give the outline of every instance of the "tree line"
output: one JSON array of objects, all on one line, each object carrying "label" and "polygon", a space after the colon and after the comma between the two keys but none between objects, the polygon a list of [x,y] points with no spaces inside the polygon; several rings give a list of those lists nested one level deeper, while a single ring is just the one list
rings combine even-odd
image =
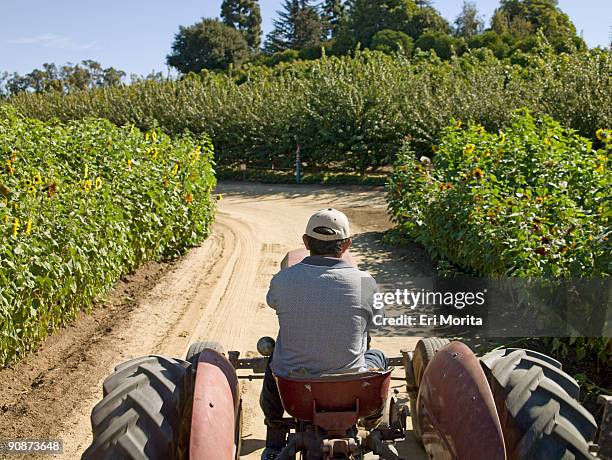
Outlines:
[{"label": "tree line", "polygon": [[509,57],[518,51],[529,52],[536,46],[536,31],[540,31],[559,52],[587,48],[567,14],[560,10],[557,0],[501,0],[487,27],[474,2],[465,0],[462,10],[452,23],[443,18],[429,0],[326,0],[316,3],[312,0],[285,0],[274,21],[273,29],[262,42],[261,14],[258,0],[223,0],[219,19],[206,18],[190,26],[181,26],[172,45],[172,53],[167,56],[167,63],[182,73],[199,72],[203,70],[222,70],[248,63],[272,66],[283,61],[318,58],[324,53],[338,56],[354,53],[355,49],[366,48],[391,53],[401,51],[409,55],[416,48],[426,51],[433,49],[440,58],[447,59],[454,54],[462,54],[470,49],[490,48],[499,59]]},{"label": "tree line", "polygon": [[492,133],[506,126],[515,109],[526,107],[536,115],[547,114],[563,124],[594,140],[596,129],[608,127],[612,118],[612,52],[596,49],[558,54],[540,33],[537,51],[526,55],[526,63],[517,64],[497,59],[489,49],[472,50],[454,59],[443,61],[433,53],[399,54],[393,56],[370,50],[356,51],[354,55],[302,61],[274,67],[246,68],[231,72],[204,72],[200,75],[76,92],[66,95],[55,92],[41,94],[19,93],[9,101],[23,115],[46,120],[57,118],[65,121],[87,117],[105,118],[118,125],[132,124],[142,129],[159,127],[172,136],[186,132],[211,134],[216,150],[215,160],[219,166],[234,168],[245,162],[250,167],[273,169],[291,168],[295,160],[296,145],[300,145],[304,170],[310,172],[330,168],[364,172],[390,165],[401,146],[406,143],[420,155],[431,155],[441,130],[452,118],[479,123]]},{"label": "tree line", "polygon": [[[63,94],[68,94],[76,91],[89,90],[97,88],[109,88],[121,85],[125,82],[126,72],[110,67],[104,67],[99,62],[92,60],[84,60],[76,64],[69,63],[59,66],[53,63],[44,63],[41,69],[37,68],[26,74],[22,75],[16,72],[11,73],[7,72],[0,73],[0,100],[23,92],[36,93],[57,92]],[[145,76],[130,74],[130,81],[151,80],[160,81],[164,78],[162,72],[152,72]]]},{"label": "tree line", "polygon": [[10,95],[25,91],[39,93],[51,91],[58,91],[64,93],[68,93],[75,90],[82,90],[100,87],[111,87],[120,84],[126,73],[111,67],[104,68],[100,63],[92,60],[85,60],[75,65],[68,63],[59,67],[53,63],[44,63],[41,69],[36,69],[24,75],[5,72],[0,75],[0,97],[4,95]]},{"label": "tree line", "polygon": [[[569,17],[559,9],[557,0],[501,0],[487,27],[474,2],[465,0],[462,10],[452,23],[443,18],[429,0],[322,0],[318,3],[312,0],[285,0],[274,21],[273,30],[262,40],[262,18],[258,0],[222,0],[219,19],[206,18],[190,26],[181,26],[174,39],[171,54],[166,57],[167,64],[183,74],[200,72],[205,69],[219,71],[240,67],[244,64],[272,66],[285,61],[318,59],[323,54],[341,56],[354,54],[355,50],[367,48],[388,53],[401,52],[410,56],[415,49],[426,51],[432,50],[443,60],[455,55],[461,55],[471,49],[489,48],[500,59],[511,57],[516,64],[525,59],[521,56],[537,47],[537,31],[544,35],[557,51],[568,51],[587,48]],[[105,68],[96,61],[86,60],[76,64],[68,63],[62,66],[47,63],[25,75],[0,73],[0,100],[21,92],[40,93],[54,91],[65,94],[80,90],[114,87],[123,83],[127,73],[112,67]],[[131,82],[143,79],[162,80],[162,73],[153,73],[145,77],[130,75]]]}]

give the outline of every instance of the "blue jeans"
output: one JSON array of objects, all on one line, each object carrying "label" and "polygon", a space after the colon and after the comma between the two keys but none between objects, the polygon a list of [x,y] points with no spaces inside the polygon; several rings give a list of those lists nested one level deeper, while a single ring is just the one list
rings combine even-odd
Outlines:
[{"label": "blue jeans", "polygon": [[364,357],[366,364],[367,368],[377,368],[383,370],[387,370],[389,366],[388,367],[388,362],[384,354],[381,350],[374,349],[370,349],[365,352]]},{"label": "blue jeans", "polygon": [[[266,447],[268,447],[280,450],[285,446],[288,431],[284,428],[279,426],[278,422],[283,418],[284,410],[275,380],[270,365],[272,358],[272,354],[268,360],[260,396],[260,405],[264,414],[267,428]],[[388,369],[388,362],[382,351],[374,349],[370,349],[365,352],[364,356],[366,367],[384,370]]]}]

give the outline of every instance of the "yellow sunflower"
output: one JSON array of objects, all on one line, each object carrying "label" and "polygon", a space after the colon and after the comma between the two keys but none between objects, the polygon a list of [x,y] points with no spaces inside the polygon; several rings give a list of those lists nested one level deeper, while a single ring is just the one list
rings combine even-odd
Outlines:
[{"label": "yellow sunflower", "polygon": [[607,144],[608,143],[612,140],[612,134],[611,130],[601,128],[596,131],[596,135],[597,139]]},{"label": "yellow sunflower", "polygon": [[484,174],[483,170],[477,167],[471,173],[473,177],[477,179],[481,179],[484,175]]}]

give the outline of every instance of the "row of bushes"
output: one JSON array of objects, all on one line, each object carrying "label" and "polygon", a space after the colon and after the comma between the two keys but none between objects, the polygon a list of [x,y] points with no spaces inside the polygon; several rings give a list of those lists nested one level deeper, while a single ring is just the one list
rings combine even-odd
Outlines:
[{"label": "row of bushes", "polygon": [[172,136],[188,130],[194,133],[209,132],[217,149],[219,163],[228,166],[244,163],[261,167],[287,168],[293,163],[297,144],[301,146],[302,158],[308,168],[335,163],[348,169],[362,171],[390,164],[405,138],[410,138],[419,153],[427,152],[442,128],[453,117],[476,122],[493,131],[503,128],[516,108],[527,107],[537,114],[546,113],[585,136],[592,136],[592,126],[608,125],[612,119],[612,53],[604,50],[593,50],[560,55],[543,45],[530,54],[523,67],[495,58],[490,50],[480,49],[443,62],[433,54],[418,53],[410,59],[402,55],[389,56],[376,52],[359,52],[353,57],[324,57],[318,60],[281,65],[277,68],[254,67],[223,75],[210,73],[177,81],[139,82],[128,86],[73,93],[67,96],[52,93],[39,95],[23,94],[14,97],[11,102],[22,114],[47,120],[57,117],[64,121],[92,116],[106,118],[119,125],[131,123],[143,130],[158,126]]},{"label": "row of bushes", "polygon": [[[609,158],[612,151],[612,130],[598,129],[596,135],[603,148],[594,151],[590,141],[563,127],[549,117],[535,118],[526,110],[514,115],[508,127],[497,132],[487,132],[482,125],[457,121],[443,131],[432,163],[417,160],[413,152],[406,146],[398,157],[388,187],[389,208],[401,234],[422,243],[434,257],[474,276],[501,276],[571,280],[577,278],[609,277],[612,272],[612,252],[609,222],[611,213],[609,192],[612,188],[612,175],[609,168]],[[587,357],[594,366],[608,366],[612,357],[612,339],[604,336],[539,339],[543,348],[579,360]],[[609,331],[609,325],[600,321],[606,316],[605,307],[597,300],[606,297],[605,291],[591,298],[581,297],[583,293],[572,292],[573,310],[581,309],[580,323],[583,327],[589,321],[599,321],[588,330]],[[529,324],[536,318],[544,325],[558,306],[556,314],[563,318],[565,306],[540,302],[542,284],[535,281],[533,292],[522,293],[525,312],[530,312]],[[558,285],[552,281],[546,299],[554,299]]]},{"label": "row of bushes", "polygon": [[210,195],[215,182],[212,166],[212,144],[206,134],[196,138],[186,135],[172,139],[157,129],[144,134],[131,125],[120,128],[105,120],[90,119],[62,124],[56,122],[46,123],[21,116],[11,109],[0,109],[0,366],[31,348],[50,331],[75,317],[78,311],[88,307],[121,277],[145,261],[175,256],[209,235],[215,207]]},{"label": "row of bushes", "polygon": [[519,111],[506,129],[496,132],[487,132],[483,126],[472,123],[465,125],[458,121],[443,130],[432,164],[418,160],[408,147],[399,155],[389,185],[388,203],[395,221],[405,234],[423,244],[435,257],[448,261],[470,273],[478,276],[573,277],[609,276],[612,271],[612,248],[609,241],[610,193],[612,178],[608,164],[612,146],[612,132],[600,128],[596,135],[605,147],[594,152],[591,142],[546,116],[536,120],[528,111]]}]

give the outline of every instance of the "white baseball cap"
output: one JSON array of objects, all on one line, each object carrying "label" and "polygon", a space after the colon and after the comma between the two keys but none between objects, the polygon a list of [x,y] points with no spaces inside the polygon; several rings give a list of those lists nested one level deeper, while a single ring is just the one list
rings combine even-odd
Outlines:
[{"label": "white baseball cap", "polygon": [[318,240],[327,241],[333,241],[345,239],[350,237],[349,222],[345,214],[332,208],[317,211],[311,216],[308,222],[305,234]]}]

